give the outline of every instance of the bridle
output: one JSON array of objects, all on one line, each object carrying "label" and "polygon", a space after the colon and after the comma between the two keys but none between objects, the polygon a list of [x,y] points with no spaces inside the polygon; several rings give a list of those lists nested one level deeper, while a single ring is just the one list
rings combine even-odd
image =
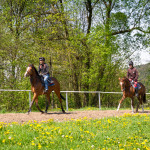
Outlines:
[{"label": "bridle", "polygon": [[28,68],[25,73],[25,75],[26,77],[28,73],[29,76],[31,76],[31,74],[28,70]]},{"label": "bridle", "polygon": [[121,81],[121,85],[120,83],[121,87],[123,87],[122,92],[125,91],[125,87],[124,82]]},{"label": "bridle", "polygon": [[[126,87],[128,89],[128,84],[125,86],[125,82],[126,80],[124,80],[120,82],[120,84],[122,88],[122,92],[126,90]],[[130,92],[130,86],[131,86],[131,82],[129,86],[129,92]],[[129,81],[130,82],[130,81]]]}]

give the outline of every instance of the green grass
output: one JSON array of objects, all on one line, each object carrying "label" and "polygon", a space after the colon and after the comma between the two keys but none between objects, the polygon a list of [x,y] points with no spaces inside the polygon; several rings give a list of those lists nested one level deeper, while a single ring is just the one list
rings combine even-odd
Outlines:
[{"label": "green grass", "polygon": [[37,149],[46,150],[97,150],[95,149],[102,150],[106,150],[104,149],[111,150],[129,150],[133,149],[137,150],[150,150],[150,115],[145,115],[147,114],[142,115],[136,114],[132,115],[130,114],[126,114],[121,117],[112,117],[92,120],[92,119],[89,120],[86,118],[64,122],[55,122],[51,120],[44,122],[37,123],[36,121],[22,124],[15,123],[7,124],[0,122],[0,150],[39,150]]}]

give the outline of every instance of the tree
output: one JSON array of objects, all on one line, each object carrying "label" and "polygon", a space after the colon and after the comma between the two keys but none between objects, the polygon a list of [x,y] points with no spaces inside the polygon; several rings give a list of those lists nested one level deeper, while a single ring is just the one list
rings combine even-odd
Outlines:
[{"label": "tree", "polygon": [[[149,7],[150,2],[146,0],[137,0],[136,3],[131,0],[127,1],[123,0],[77,0],[73,1],[61,0],[53,1],[41,0],[37,1],[29,0],[5,0],[0,2],[0,59],[2,63],[0,65],[0,75],[1,79],[0,82],[4,81],[5,84],[1,84],[1,88],[22,89],[27,89],[30,83],[22,78],[27,64],[32,63],[38,66],[38,59],[41,55],[45,57],[51,68],[51,75],[57,78],[61,83],[61,87],[65,90],[88,91],[92,90],[97,91],[112,91],[119,90],[118,81],[118,77],[123,74],[122,69],[132,54],[140,48],[148,48],[150,36],[149,19],[150,14]],[[97,95],[84,94],[84,96],[75,93],[70,99],[71,106],[78,108],[90,105],[97,106]],[[106,94],[103,98],[103,104],[107,104],[110,106],[115,105],[116,101],[110,101],[115,98]],[[7,97],[17,97],[14,105],[21,103],[16,100],[20,98],[19,94],[11,94]],[[14,99],[12,98],[7,106],[12,109],[11,103]]]}]

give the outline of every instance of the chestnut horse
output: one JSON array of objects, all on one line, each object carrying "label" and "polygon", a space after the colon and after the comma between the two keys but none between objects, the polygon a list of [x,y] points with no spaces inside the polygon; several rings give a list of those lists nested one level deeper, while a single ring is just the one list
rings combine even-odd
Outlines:
[{"label": "chestnut horse", "polygon": [[[120,106],[123,100],[128,97],[131,98],[131,105],[132,113],[134,113],[133,107],[134,103],[135,90],[133,86],[131,84],[128,78],[125,77],[121,79],[119,78],[120,83],[121,87],[121,89],[123,92],[123,96],[119,103],[117,111],[119,111]],[[136,112],[138,112],[139,102],[142,106],[142,112],[144,112],[143,103],[143,102],[146,103],[146,92],[145,94],[146,90],[145,87],[142,83],[138,82],[139,86],[140,84],[140,89],[138,91],[138,97],[137,97],[139,101],[138,106],[137,104]]]},{"label": "chestnut horse", "polygon": [[[38,96],[44,94],[43,91],[44,91],[44,87],[42,83],[41,78],[36,69],[34,66],[35,65],[30,64],[27,68],[25,73],[24,75],[25,77],[30,76],[31,87],[31,91],[32,91],[34,95],[31,103],[30,106],[28,113],[29,114],[31,110],[31,108],[35,100],[36,106],[40,112],[45,113],[39,108],[38,103]],[[54,89],[54,91],[58,97],[61,105],[62,112],[65,113],[65,112],[62,105],[62,99],[64,99],[64,98],[60,93],[60,85],[56,78],[51,77],[51,81],[52,80],[54,84],[53,86],[49,86],[48,90],[49,91],[45,93],[46,97],[48,102],[46,104],[46,108],[45,112],[47,113],[48,108],[50,103],[50,94]]]}]

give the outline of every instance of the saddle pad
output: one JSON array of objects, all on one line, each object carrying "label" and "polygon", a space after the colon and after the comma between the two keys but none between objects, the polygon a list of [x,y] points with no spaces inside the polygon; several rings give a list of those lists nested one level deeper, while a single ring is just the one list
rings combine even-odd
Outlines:
[{"label": "saddle pad", "polygon": [[[137,85],[138,91],[141,87],[139,83],[138,82]],[[134,88],[135,88],[134,84],[131,83],[131,84],[133,87]]]},{"label": "saddle pad", "polygon": [[[51,82],[51,78],[49,76],[48,81],[48,86],[52,86],[56,84],[52,83]],[[43,86],[45,87],[44,79],[42,75],[41,77],[41,81]]]},{"label": "saddle pad", "polygon": [[53,86],[55,84],[50,82],[52,81],[50,77],[48,79],[49,86]]}]

